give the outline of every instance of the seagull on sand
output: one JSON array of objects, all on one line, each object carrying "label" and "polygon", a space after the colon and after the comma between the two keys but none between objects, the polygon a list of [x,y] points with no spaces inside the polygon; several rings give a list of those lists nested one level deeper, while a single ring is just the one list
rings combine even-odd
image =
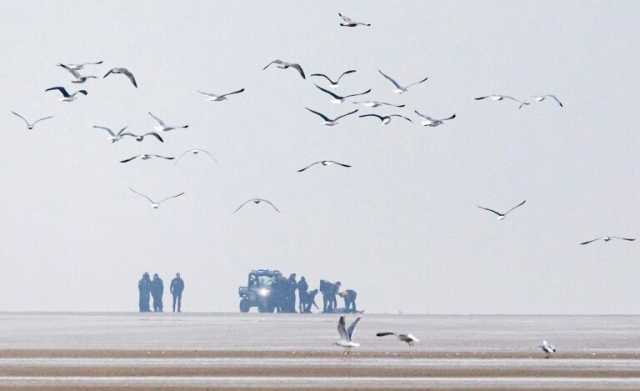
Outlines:
[{"label": "seagull on sand", "polygon": [[517,108],[521,109],[522,107],[530,105],[531,103],[527,101],[523,101],[518,99],[511,96],[505,95],[494,94],[492,95],[482,96],[474,98],[476,100],[483,100],[488,99],[494,101],[498,101],[511,100],[517,102],[520,106]]},{"label": "seagull on sand", "polygon": [[156,158],[168,160],[172,160],[175,159],[174,157],[155,154],[139,154],[126,159],[120,161],[120,163],[126,163],[130,162],[139,158],[142,160],[148,160]]},{"label": "seagull on sand", "polygon": [[244,92],[246,90],[243,88],[238,90],[223,94],[220,94],[220,95],[208,92],[198,90],[197,92],[200,94],[207,96],[207,101],[212,101],[219,102],[227,100],[227,96]]},{"label": "seagull on sand", "polygon": [[210,152],[204,149],[197,148],[193,148],[184,152],[180,155],[176,161],[176,165],[184,156],[189,155],[195,155],[204,154],[208,156],[211,160],[212,162],[217,163],[219,162],[213,157],[213,156]]},{"label": "seagull on sand", "polygon": [[129,188],[130,191],[144,198],[149,201],[150,204],[153,209],[158,209],[162,203],[171,199],[180,197],[181,196],[185,194],[184,192],[168,197],[158,201],[155,201],[146,195],[139,192],[131,188]]},{"label": "seagull on sand", "polygon": [[244,207],[246,205],[250,203],[257,205],[262,204],[260,203],[265,203],[271,206],[276,212],[280,212],[280,211],[271,201],[261,198],[254,198],[248,200],[244,202],[233,212],[234,214]]},{"label": "seagull on sand", "polygon": [[394,332],[379,332],[375,335],[378,337],[383,337],[391,335],[393,335],[397,337],[397,339],[408,344],[409,346],[413,346],[415,342],[416,343],[420,341],[420,340],[411,334],[398,334]]},{"label": "seagull on sand", "polygon": [[361,344],[352,341],[352,339],[357,325],[361,319],[361,317],[357,317],[351,324],[347,329],[346,327],[345,316],[340,316],[337,328],[340,338],[339,340],[335,342],[335,345],[340,346],[348,350],[352,348],[359,347]]},{"label": "seagull on sand", "polygon": [[38,123],[55,117],[52,116],[48,116],[40,118],[33,122],[28,121],[25,117],[16,112],[12,111],[11,112],[12,114],[18,117],[23,120],[28,130],[32,130],[35,126]]},{"label": "seagull on sand", "polygon": [[393,117],[397,117],[402,118],[410,122],[412,122],[413,121],[409,118],[405,116],[398,114],[385,115],[371,114],[363,114],[365,115],[360,115],[359,118],[372,117],[378,118],[382,123],[384,125],[388,125],[391,121]]},{"label": "seagull on sand", "polygon": [[116,67],[111,69],[103,76],[103,79],[110,75],[111,74],[122,74],[126,76],[133,85],[133,86],[137,88],[138,86],[135,78],[132,72],[127,69],[127,68],[120,67]]},{"label": "seagull on sand", "polygon": [[349,74],[354,73],[357,71],[355,70],[348,70],[344,72],[335,80],[335,81],[325,74],[319,73],[315,73],[308,76],[313,77],[322,77],[326,79],[330,84],[331,89],[332,88],[337,88],[339,85],[340,80],[346,75]]},{"label": "seagull on sand", "polygon": [[604,236],[596,238],[586,241],[579,243],[582,245],[587,245],[597,241],[602,240],[605,242],[608,242],[615,239],[619,240],[630,241],[635,241],[636,239],[635,238],[616,236]]},{"label": "seagull on sand", "polygon": [[511,208],[505,212],[503,213],[496,211],[492,209],[481,206],[476,206],[479,208],[488,211],[497,215],[498,217],[498,221],[500,221],[506,218],[508,214],[512,212],[514,210],[522,206],[526,203],[526,200],[523,200],[523,201],[516,205]]},{"label": "seagull on sand", "polygon": [[86,76],[82,75],[79,71],[64,64],[59,64],[57,65],[68,71],[73,76],[75,80],[72,80],[72,83],[83,83],[87,81],[89,79],[97,79],[97,76],[92,75],[88,76]]},{"label": "seagull on sand", "polygon": [[414,110],[415,114],[416,114],[424,119],[422,120],[421,121],[421,125],[426,126],[432,127],[436,127],[444,124],[444,121],[451,120],[455,118],[456,118],[456,114],[451,115],[450,117],[439,119],[432,118],[421,113],[417,110]]},{"label": "seagull on sand", "polygon": [[382,106],[388,106],[400,108],[404,108],[406,105],[404,104],[398,105],[380,101],[354,101],[353,104],[362,105],[366,107],[372,108],[376,108]]},{"label": "seagull on sand", "polygon": [[351,97],[365,95],[371,92],[373,90],[369,89],[363,92],[341,96],[330,91],[326,89],[314,84],[317,88],[323,92],[324,92],[332,97],[330,101],[331,103],[338,104],[344,103],[346,99]]},{"label": "seagull on sand", "polygon": [[543,95],[535,96],[531,97],[537,102],[542,102],[548,98],[549,98],[555,101],[561,108],[565,106],[564,105],[559,99],[556,95],[550,94],[546,94],[548,95]]},{"label": "seagull on sand", "polygon": [[338,13],[339,17],[343,20],[342,21],[339,26],[348,27],[356,27],[360,25],[364,26],[369,27],[372,25],[369,23],[358,22],[345,15],[341,13]]},{"label": "seagull on sand", "polygon": [[419,81],[409,84],[405,86],[400,85],[397,81],[392,78],[384,73],[380,70],[378,70],[379,73],[388,80],[396,87],[393,91],[393,92],[397,94],[401,94],[407,92],[410,87],[420,84],[428,80],[428,76]]},{"label": "seagull on sand", "polygon": [[101,61],[93,62],[89,62],[74,64],[67,64],[59,63],[58,66],[61,66],[65,68],[75,70],[73,71],[78,71],[84,69],[85,66],[90,65],[99,65],[103,63],[102,59]]},{"label": "seagull on sand", "polygon": [[548,358],[554,353],[557,351],[556,347],[548,342],[547,340],[543,340],[541,344],[542,345],[537,346],[545,353],[546,353],[546,358]]},{"label": "seagull on sand", "polygon": [[45,92],[52,91],[58,91],[62,94],[62,98],[60,98],[60,101],[65,102],[71,102],[75,100],[79,97],[79,94],[86,95],[84,96],[89,95],[87,91],[83,89],[75,92],[71,94],[63,87],[59,86],[49,88],[45,90]]},{"label": "seagull on sand", "polygon": [[327,126],[334,126],[338,124],[338,120],[340,120],[340,119],[358,112],[358,109],[339,116],[333,119],[328,118],[327,116],[321,113],[305,107],[307,110],[317,115],[322,118],[325,122],[326,127]]},{"label": "seagull on sand", "polygon": [[307,79],[306,78],[305,74],[300,64],[288,62],[278,59],[276,59],[271,62],[264,67],[263,70],[265,70],[273,64],[277,64],[275,65],[280,69],[285,69],[292,68],[298,71],[298,72],[303,79]]},{"label": "seagull on sand", "polygon": [[319,164],[320,165],[324,166],[335,165],[347,168],[349,168],[352,166],[346,164],[331,160],[320,160],[322,161],[317,161],[313,163],[312,163],[305,167],[298,170],[296,171],[301,172],[303,172],[314,166]]},{"label": "seagull on sand", "polygon": [[180,126],[172,125],[168,125],[163,121],[159,118],[150,112],[147,113],[159,124],[153,128],[158,132],[164,131],[164,132],[173,130],[178,129],[184,129],[189,127],[189,125],[187,124]]}]

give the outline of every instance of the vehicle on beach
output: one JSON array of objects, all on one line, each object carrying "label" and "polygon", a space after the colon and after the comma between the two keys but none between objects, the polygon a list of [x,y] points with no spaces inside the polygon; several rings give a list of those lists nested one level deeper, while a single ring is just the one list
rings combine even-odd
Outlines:
[{"label": "vehicle on beach", "polygon": [[257,307],[258,311],[264,313],[270,313],[274,312],[276,306],[272,286],[276,280],[283,275],[277,270],[260,269],[258,270],[253,270],[249,273],[248,278],[247,286],[239,287],[239,295],[241,299],[239,305],[240,311],[244,313],[249,312],[253,307]]}]

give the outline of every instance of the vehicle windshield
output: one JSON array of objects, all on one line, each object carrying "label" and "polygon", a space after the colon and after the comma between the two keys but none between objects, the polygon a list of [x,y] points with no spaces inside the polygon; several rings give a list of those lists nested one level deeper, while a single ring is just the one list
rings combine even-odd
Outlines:
[{"label": "vehicle windshield", "polygon": [[265,287],[269,287],[271,286],[273,281],[273,277],[264,275],[262,276],[258,276],[258,286]]}]

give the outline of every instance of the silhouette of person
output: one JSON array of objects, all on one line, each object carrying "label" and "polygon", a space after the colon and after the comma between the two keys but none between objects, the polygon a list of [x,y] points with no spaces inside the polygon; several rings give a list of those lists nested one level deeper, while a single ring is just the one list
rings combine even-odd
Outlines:
[{"label": "silhouette of person", "polygon": [[151,285],[151,281],[147,272],[145,272],[142,276],[138,283],[139,297],[139,312],[149,312],[150,310],[149,304],[150,298]]},{"label": "silhouette of person", "polygon": [[357,292],[354,290],[349,289],[339,293],[340,296],[344,299],[345,307],[345,312],[349,313],[349,312],[353,313],[357,312],[356,304]]},{"label": "silhouette of person", "polygon": [[308,289],[309,287],[304,276],[301,276],[300,280],[299,280],[297,285],[299,300],[299,312],[302,313],[306,312],[306,305],[308,294]]},{"label": "silhouette of person", "polygon": [[176,277],[171,281],[170,288],[170,292],[173,298],[173,304],[172,306],[173,312],[181,312],[181,303],[182,295],[184,288],[184,282],[181,277],[180,273],[176,273]]},{"label": "silhouette of person", "polygon": [[296,279],[296,274],[292,273],[289,277],[287,287],[287,312],[292,313],[296,312],[295,306],[296,308],[296,295],[295,293],[298,285]]},{"label": "silhouette of person", "polygon": [[159,276],[156,272],[153,277],[150,288],[151,288],[151,295],[153,299],[153,308],[154,312],[163,312],[163,305],[162,300],[164,288],[162,278],[161,280]]},{"label": "silhouette of person", "polygon": [[331,282],[324,280],[320,280],[320,291],[322,295],[323,303],[323,313],[329,313],[333,312],[332,305],[331,295],[333,291],[333,285]]},{"label": "silhouette of person", "polygon": [[341,285],[341,281],[339,281],[332,285],[330,295],[330,300],[331,312],[336,312],[338,307],[336,295],[339,293]]}]

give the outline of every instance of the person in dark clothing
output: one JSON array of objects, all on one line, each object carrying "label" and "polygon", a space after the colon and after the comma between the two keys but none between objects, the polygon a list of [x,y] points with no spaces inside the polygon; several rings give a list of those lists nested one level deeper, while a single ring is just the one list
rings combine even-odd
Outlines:
[{"label": "person in dark clothing", "polygon": [[298,285],[296,278],[296,274],[294,273],[289,276],[287,287],[287,312],[292,313],[296,313],[296,292]]},{"label": "person in dark clothing", "polygon": [[302,313],[306,312],[306,305],[305,305],[307,300],[308,290],[309,287],[304,276],[301,276],[300,280],[299,280],[297,285],[299,300],[299,312]]},{"label": "person in dark clothing", "polygon": [[338,308],[337,300],[336,295],[338,295],[340,291],[341,284],[340,280],[331,286],[330,300],[331,312],[336,312]]},{"label": "person in dark clothing", "polygon": [[184,282],[181,277],[180,273],[176,273],[176,277],[171,281],[170,287],[170,291],[172,295],[173,299],[173,312],[181,312],[181,303],[182,295],[184,288]]},{"label": "person in dark clothing", "polygon": [[274,290],[275,298],[275,307],[278,313],[283,313],[287,311],[289,305],[288,286],[288,281],[285,277],[280,275],[276,277]]},{"label": "person in dark clothing", "polygon": [[353,313],[357,312],[356,304],[357,292],[354,290],[349,289],[339,293],[340,296],[344,299],[345,311],[345,312],[349,313]]},{"label": "person in dark clothing", "polygon": [[323,313],[329,313],[333,312],[331,305],[331,294],[333,290],[333,285],[331,282],[324,280],[320,280],[320,291],[322,295],[323,303]]},{"label": "person in dark clothing", "polygon": [[139,312],[150,312],[149,300],[150,302],[151,281],[149,277],[149,274],[145,272],[142,276],[138,283],[139,297]]},{"label": "person in dark clothing", "polygon": [[156,272],[154,275],[150,285],[151,295],[153,299],[153,308],[154,312],[163,312],[163,305],[162,300],[164,288],[162,278],[161,280],[159,276]]},{"label": "person in dark clothing", "polygon": [[318,289],[314,289],[309,291],[305,293],[305,297],[303,305],[303,312],[306,313],[311,313],[311,309],[313,305],[316,309],[320,309],[319,308],[315,301],[315,298],[318,292]]}]

